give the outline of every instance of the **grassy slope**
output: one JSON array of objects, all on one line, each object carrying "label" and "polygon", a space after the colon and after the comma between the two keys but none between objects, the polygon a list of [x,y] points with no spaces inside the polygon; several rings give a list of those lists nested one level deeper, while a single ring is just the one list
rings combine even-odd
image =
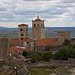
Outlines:
[{"label": "grassy slope", "polygon": [[[31,74],[32,75],[44,75],[51,74],[51,71],[55,70],[54,69],[53,67],[53,69],[46,67],[29,67],[28,69],[30,70]],[[50,71],[47,71],[48,70]]]}]

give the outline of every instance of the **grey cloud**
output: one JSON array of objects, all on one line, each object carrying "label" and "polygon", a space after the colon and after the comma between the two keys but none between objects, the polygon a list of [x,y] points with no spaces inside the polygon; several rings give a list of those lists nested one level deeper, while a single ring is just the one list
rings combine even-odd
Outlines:
[{"label": "grey cloud", "polygon": [[8,10],[4,7],[0,7],[0,11],[5,11]]},{"label": "grey cloud", "polygon": [[15,18],[13,14],[11,13],[0,13],[0,18]]},{"label": "grey cloud", "polygon": [[39,11],[33,11],[29,10],[31,11],[27,11],[23,10],[25,11],[14,11],[13,13],[17,15],[27,15],[25,16],[30,15],[31,15],[31,16],[37,13]]},{"label": "grey cloud", "polygon": [[61,0],[62,2],[67,3],[75,3],[75,0]]},{"label": "grey cloud", "polygon": [[26,1],[55,1],[53,0],[23,0]]}]

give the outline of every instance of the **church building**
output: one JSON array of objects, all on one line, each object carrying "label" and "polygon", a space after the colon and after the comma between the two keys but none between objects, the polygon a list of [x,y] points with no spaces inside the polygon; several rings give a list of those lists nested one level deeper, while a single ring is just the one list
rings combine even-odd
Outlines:
[{"label": "church building", "polygon": [[40,16],[38,14],[37,19],[33,20],[32,21],[32,37],[33,41],[34,39],[38,40],[36,39],[41,39],[45,38],[45,31],[44,24],[44,20],[42,20],[38,17]]}]

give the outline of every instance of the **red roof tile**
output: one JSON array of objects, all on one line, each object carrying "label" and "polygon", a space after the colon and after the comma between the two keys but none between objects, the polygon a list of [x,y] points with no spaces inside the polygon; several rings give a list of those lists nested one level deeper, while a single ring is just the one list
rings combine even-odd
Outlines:
[{"label": "red roof tile", "polygon": [[37,19],[34,21],[40,21],[42,19]]},{"label": "red roof tile", "polygon": [[19,24],[21,25],[17,25],[20,26],[29,26],[26,24]]},{"label": "red roof tile", "polygon": [[13,50],[19,49],[15,46],[13,46],[8,49]]},{"label": "red roof tile", "polygon": [[49,40],[45,39],[40,39],[42,40],[37,40],[36,43],[37,46],[43,46],[50,45],[54,45],[56,46],[61,45],[57,42],[52,40],[47,39]]},{"label": "red roof tile", "polygon": [[44,40],[49,40],[58,41],[58,38],[44,38]]},{"label": "red roof tile", "polygon": [[26,39],[22,40],[11,40],[8,42],[12,43],[23,42],[29,42],[33,40],[31,39]]},{"label": "red roof tile", "polygon": [[19,48],[15,46],[11,46],[13,47],[10,47],[10,50],[22,51],[29,51],[31,49],[27,48],[24,49],[20,48]]}]

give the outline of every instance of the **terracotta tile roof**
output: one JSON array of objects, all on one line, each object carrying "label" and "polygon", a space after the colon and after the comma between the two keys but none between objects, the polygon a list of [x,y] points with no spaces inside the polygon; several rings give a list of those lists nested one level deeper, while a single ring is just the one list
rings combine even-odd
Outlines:
[{"label": "terracotta tile roof", "polygon": [[33,20],[36,21],[43,21],[45,20],[38,19]]},{"label": "terracotta tile roof", "polygon": [[26,24],[19,24],[21,25],[17,25],[20,26],[29,26]]},{"label": "terracotta tile roof", "polygon": [[40,21],[42,19],[37,19],[34,21]]},{"label": "terracotta tile roof", "polygon": [[19,49],[15,46],[13,46],[8,49],[13,50]]},{"label": "terracotta tile roof", "polygon": [[41,46],[52,45],[56,46],[61,45],[57,42],[52,40],[46,39],[40,39],[42,40],[37,40],[36,42],[36,46]]},{"label": "terracotta tile roof", "polygon": [[8,42],[13,43],[24,42],[29,42],[33,40],[31,39],[27,39],[23,40],[11,40]]},{"label": "terracotta tile roof", "polygon": [[49,40],[58,41],[58,38],[44,38],[44,40]]},{"label": "terracotta tile roof", "polygon": [[27,48],[24,49],[20,48],[19,48],[15,46],[11,46],[13,47],[10,47],[10,50],[22,51],[29,51],[31,49]]},{"label": "terracotta tile roof", "polygon": [[19,53],[17,52],[10,52],[10,54],[14,54],[19,55]]}]

